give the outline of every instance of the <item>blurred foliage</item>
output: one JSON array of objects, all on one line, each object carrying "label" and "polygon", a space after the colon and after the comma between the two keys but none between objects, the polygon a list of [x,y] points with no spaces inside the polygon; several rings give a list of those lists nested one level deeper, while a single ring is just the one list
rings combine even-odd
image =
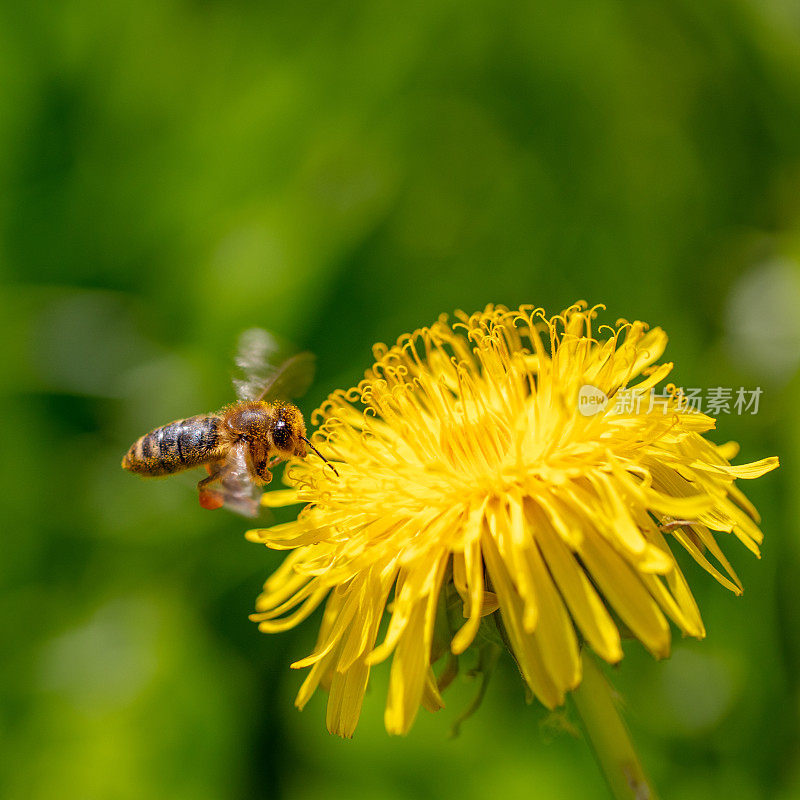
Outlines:
[{"label": "blurred foliage", "polygon": [[261,583],[282,557],[243,541],[245,522],[225,513],[203,513],[180,479],[148,483],[121,472],[118,460],[131,441],[157,424],[228,403],[230,352],[239,330],[259,324],[319,354],[319,376],[303,407],[308,412],[332,389],[358,381],[375,340],[389,340],[458,307],[474,311],[489,302],[541,304],[553,313],[578,298],[608,304],[607,321],[634,316],[666,327],[678,385],[764,387],[758,416],[721,416],[717,440],[738,439],[745,461],[778,453],[782,470],[746,489],[763,513],[766,543],[759,563],[733,541],[726,547],[747,588],[743,598],[732,597],[691,562],[684,565],[707,622],[707,641],[676,641],[672,659],[658,664],[634,645],[614,675],[644,757],[664,797],[800,798],[800,660],[797,371],[800,340],[800,13],[782,0],[621,4],[607,0],[522,4],[483,0],[383,3],[138,0],[128,3],[71,0],[0,5],[0,269],[2,273],[3,555],[0,561],[0,619],[5,643],[0,668],[0,796],[12,798],[236,798],[603,797],[604,789],[587,747],[570,736],[570,710],[552,716],[526,705],[513,666],[503,663],[482,708],[454,741],[446,733],[477,687],[462,679],[452,688],[444,713],[422,716],[407,739],[391,740],[381,730],[387,668],[378,668],[356,739],[342,742],[325,734],[323,696],[298,715],[291,703],[301,678],[287,666],[313,646],[314,622],[281,636],[263,637],[246,618]]}]

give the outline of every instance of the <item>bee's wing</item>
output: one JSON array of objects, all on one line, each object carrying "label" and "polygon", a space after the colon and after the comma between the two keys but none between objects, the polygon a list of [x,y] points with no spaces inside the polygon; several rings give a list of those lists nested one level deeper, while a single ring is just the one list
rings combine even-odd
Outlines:
[{"label": "bee's wing", "polygon": [[279,345],[275,338],[265,330],[258,328],[253,328],[243,332],[239,340],[236,362],[240,375],[233,380],[237,396],[241,400],[259,400],[267,398],[279,398],[286,399],[298,397],[305,393],[313,380],[315,363],[314,356],[309,352],[298,353],[282,361]]},{"label": "bee's wing", "polygon": [[305,394],[313,381],[315,369],[315,356],[309,352],[301,352],[284,361],[273,373],[265,383],[256,399],[266,399],[277,398],[286,399],[300,397]]},{"label": "bee's wing", "polygon": [[259,514],[261,493],[251,480],[246,458],[247,450],[246,443],[240,442],[231,448],[220,471],[220,481],[214,485],[214,491],[222,495],[225,507],[234,512],[249,517],[255,517]]}]

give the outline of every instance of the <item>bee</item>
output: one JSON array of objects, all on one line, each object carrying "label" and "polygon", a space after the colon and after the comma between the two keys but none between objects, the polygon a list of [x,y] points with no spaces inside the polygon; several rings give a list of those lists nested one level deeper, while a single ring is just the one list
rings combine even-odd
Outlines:
[{"label": "bee", "polygon": [[314,371],[314,356],[308,352],[296,354],[276,367],[273,362],[275,343],[271,335],[261,329],[255,328],[244,332],[240,338],[236,363],[242,376],[233,380],[238,401],[216,413],[200,414],[156,428],[135,441],[123,457],[121,466],[128,471],[148,477],[166,476],[196,467],[205,467],[208,474],[197,483],[200,507],[210,510],[225,506],[247,516],[257,516],[259,489],[272,480],[271,466],[291,457],[305,458],[310,449],[329,464],[307,438],[303,414],[287,398],[301,396],[311,383]]}]

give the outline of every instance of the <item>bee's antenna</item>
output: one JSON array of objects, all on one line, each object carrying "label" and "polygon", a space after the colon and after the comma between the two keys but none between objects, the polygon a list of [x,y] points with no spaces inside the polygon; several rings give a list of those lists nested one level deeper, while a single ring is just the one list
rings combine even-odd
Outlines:
[{"label": "bee's antenna", "polygon": [[310,441],[304,436],[299,437],[307,443],[310,448],[327,464],[329,465],[336,476],[339,477],[339,473],[338,472],[330,461],[324,457]]}]

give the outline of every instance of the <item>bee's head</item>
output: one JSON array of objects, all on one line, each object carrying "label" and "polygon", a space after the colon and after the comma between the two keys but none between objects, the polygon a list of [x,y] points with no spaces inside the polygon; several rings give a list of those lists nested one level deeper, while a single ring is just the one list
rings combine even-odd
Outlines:
[{"label": "bee's head", "polygon": [[303,416],[297,407],[291,404],[280,404],[273,408],[274,413],[271,421],[270,434],[273,448],[286,458],[293,456],[304,458],[308,453],[305,440],[306,430]]},{"label": "bee's head", "polygon": [[235,409],[227,418],[227,423],[232,432],[245,438],[250,444],[251,448],[262,449],[274,455],[278,455],[282,458],[288,458],[292,456],[304,457],[308,454],[304,439],[306,431],[303,416],[296,406],[286,403],[274,405],[266,402],[254,401]]},{"label": "bee's head", "polygon": [[[330,464],[306,437],[306,429],[303,415],[297,407],[289,403],[272,404],[262,401],[252,401],[232,408],[224,416],[227,427],[235,435],[242,437],[248,442],[249,458],[259,476],[266,469],[268,459],[274,455],[282,459],[293,457],[306,458],[309,448],[324,461]],[[334,473],[338,476],[336,469],[330,465]]]}]

